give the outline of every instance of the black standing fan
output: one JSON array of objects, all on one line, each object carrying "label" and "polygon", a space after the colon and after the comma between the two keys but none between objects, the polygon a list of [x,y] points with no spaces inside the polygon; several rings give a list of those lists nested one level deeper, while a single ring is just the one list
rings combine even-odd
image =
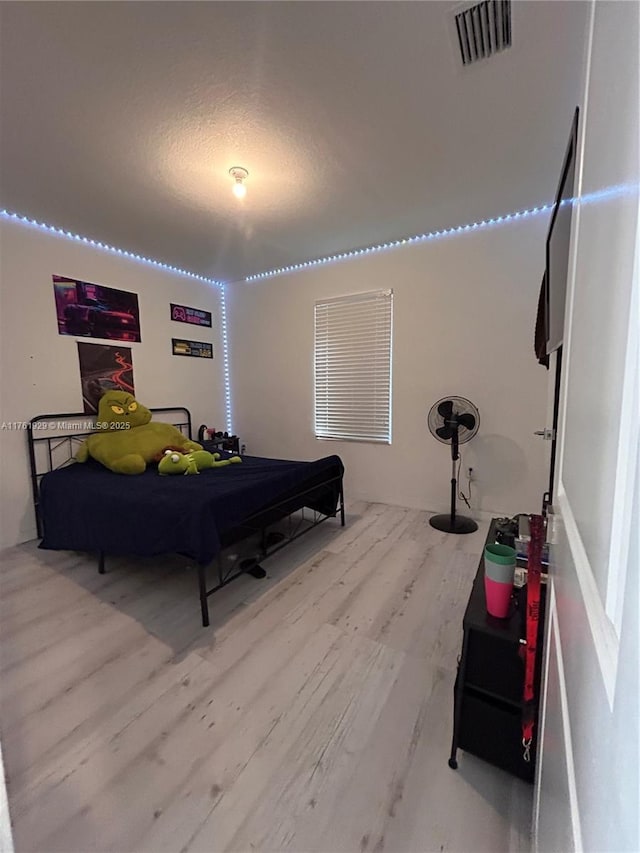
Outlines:
[{"label": "black standing fan", "polygon": [[432,435],[440,441],[451,445],[452,467],[451,490],[451,507],[450,514],[440,514],[430,518],[430,523],[434,528],[446,532],[460,534],[474,532],[479,528],[473,519],[456,515],[457,482],[456,463],[459,458],[459,445],[468,441],[476,435],[479,425],[479,411],[469,400],[459,397],[446,397],[434,404],[429,411],[427,422]]}]

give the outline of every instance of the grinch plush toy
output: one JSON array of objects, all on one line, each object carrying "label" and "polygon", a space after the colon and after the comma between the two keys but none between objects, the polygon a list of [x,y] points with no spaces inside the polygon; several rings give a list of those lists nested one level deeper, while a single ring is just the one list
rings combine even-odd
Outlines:
[{"label": "grinch plush toy", "polygon": [[128,393],[120,391],[107,391],[100,400],[98,411],[98,432],[89,436],[79,449],[75,457],[78,462],[86,462],[90,456],[115,473],[138,474],[145,471],[147,464],[162,454],[167,447],[179,448],[182,452],[202,451],[201,445],[189,440],[173,425],[151,421],[151,412]]},{"label": "grinch plush toy", "polygon": [[204,450],[192,451],[186,454],[181,453],[171,449],[167,449],[158,465],[158,470],[161,475],[183,474],[184,475],[199,474],[201,470],[205,470],[211,468],[227,466],[234,463],[239,463],[243,460],[238,456],[233,456],[227,459],[221,459],[219,453],[212,454]]}]

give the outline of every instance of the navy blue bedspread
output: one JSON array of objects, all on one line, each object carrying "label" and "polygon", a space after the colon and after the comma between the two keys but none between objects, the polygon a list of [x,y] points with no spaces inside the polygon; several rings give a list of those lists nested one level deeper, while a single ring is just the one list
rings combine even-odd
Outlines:
[{"label": "navy blue bedspread", "polygon": [[[248,517],[286,499],[288,510],[308,506],[329,514],[335,512],[338,502],[343,466],[339,456],[330,456],[311,462],[298,462],[244,456],[242,463],[205,471],[192,476],[160,476],[153,465],[142,475],[129,476],[112,473],[94,460],[48,473],[41,479],[40,508],[44,534],[40,547],[48,549],[99,552],[111,555],[153,556],[165,553],[180,553],[204,565],[210,562],[221,549],[225,535],[239,528]],[[304,489],[313,489],[304,497],[294,498]],[[329,486],[322,484],[335,478]]]}]

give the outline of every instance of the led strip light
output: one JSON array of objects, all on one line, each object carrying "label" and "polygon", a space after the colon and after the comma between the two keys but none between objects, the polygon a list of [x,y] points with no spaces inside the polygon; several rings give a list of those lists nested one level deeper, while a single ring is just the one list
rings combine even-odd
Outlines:
[{"label": "led strip light", "polygon": [[380,252],[386,250],[408,245],[413,245],[457,234],[464,233],[493,225],[524,218],[551,210],[554,205],[549,204],[539,207],[469,224],[399,239],[359,249],[347,251],[333,255],[267,271],[247,276],[243,281],[250,282],[289,272],[295,271],[328,263]]},{"label": "led strip light", "polygon": [[225,400],[226,428],[229,434],[233,436],[232,419],[231,392],[230,371],[230,364],[228,342],[226,300],[225,285],[219,285],[223,351],[223,360]]},{"label": "led strip light", "polygon": [[[541,206],[460,226],[399,239],[359,249],[346,251],[333,255],[303,262],[247,276],[243,281],[250,282],[267,278],[286,273],[314,267],[333,262],[371,254],[407,245],[413,245],[446,237],[523,219],[553,210],[554,204],[546,204]],[[574,202],[583,203],[591,203],[625,195],[638,194],[638,184],[622,184],[585,195],[580,199],[565,199],[560,203],[564,205]]]},{"label": "led strip light", "polygon": [[[226,425],[227,432],[232,433],[232,413],[230,379],[230,358],[229,354],[225,286],[223,282],[127,251],[10,211],[1,209],[0,218],[37,228],[48,233],[63,237],[105,251],[200,281],[218,288],[220,293]],[[251,282],[290,272],[311,268],[338,261],[373,254],[390,249],[417,244],[527,218],[547,212],[553,208],[553,204],[546,204],[541,206],[473,223],[399,239],[359,249],[347,251],[247,276],[243,281]],[[625,195],[634,195],[638,193],[638,184],[623,184],[585,195],[580,199],[563,200],[562,204],[573,202],[590,203]]]},{"label": "led strip light", "polygon": [[198,274],[158,261],[101,242],[39,221],[7,210],[3,208],[0,213],[1,218],[38,228],[38,229],[118,255],[163,269],[220,287],[223,283]]},{"label": "led strip light", "polygon": [[121,249],[104,243],[22,215],[4,209],[0,211],[0,218],[37,228],[42,231],[99,249],[116,255],[206,283],[218,288],[220,296],[224,381],[226,429],[232,435],[232,419],[229,354],[224,283],[162,262],[147,258],[136,253]]}]

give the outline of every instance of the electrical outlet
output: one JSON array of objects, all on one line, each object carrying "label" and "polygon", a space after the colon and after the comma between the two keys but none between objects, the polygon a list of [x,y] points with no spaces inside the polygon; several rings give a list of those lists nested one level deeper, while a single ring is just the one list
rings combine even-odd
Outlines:
[{"label": "electrical outlet", "polygon": [[469,481],[473,481],[475,478],[474,468],[472,467],[468,467],[467,470],[467,477]]}]

